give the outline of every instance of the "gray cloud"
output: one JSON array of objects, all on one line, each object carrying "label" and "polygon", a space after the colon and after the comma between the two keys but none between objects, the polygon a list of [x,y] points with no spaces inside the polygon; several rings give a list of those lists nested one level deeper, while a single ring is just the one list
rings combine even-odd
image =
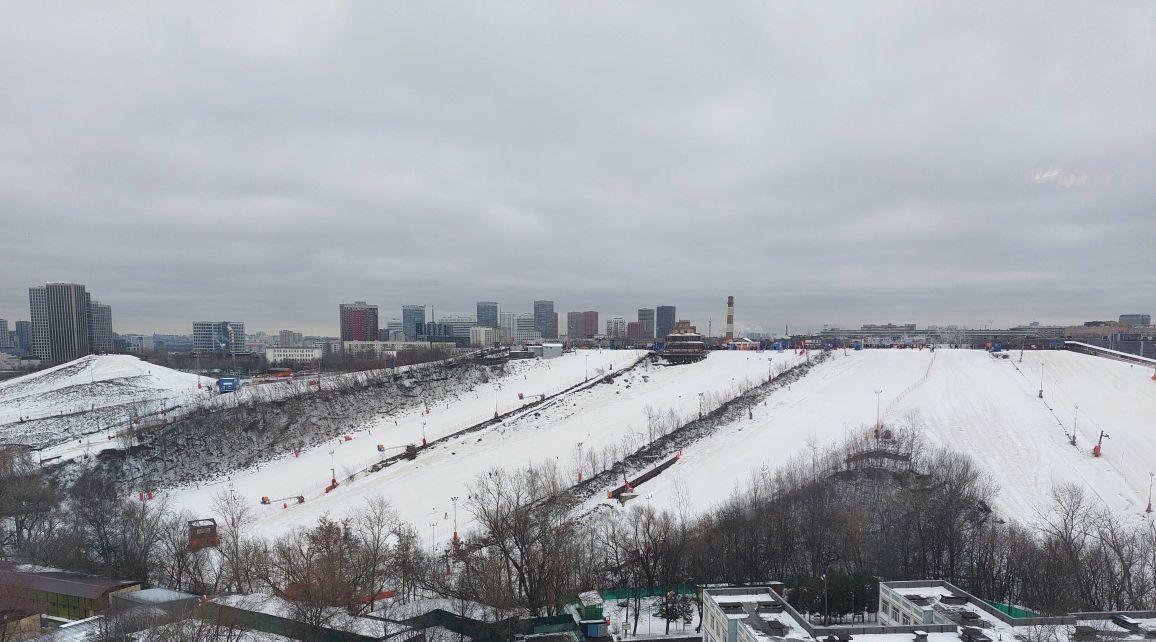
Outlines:
[{"label": "gray cloud", "polygon": [[1156,14],[1151,3],[930,6],[924,3],[829,4],[555,3],[492,4],[255,2],[133,5],[9,4],[0,27],[0,255],[4,257],[0,318],[27,318],[27,286],[50,280],[78,280],[113,307],[118,331],[186,330],[194,318],[241,318],[254,328],[336,332],[336,303],[356,298],[379,303],[388,319],[405,303],[429,303],[441,312],[470,312],[476,299],[499,299],[508,310],[529,310],[534,298],[553,298],[559,311],[597,308],[605,317],[667,302],[698,323],[723,319],[725,296],[735,294],[741,321],[764,329],[893,320],[932,323],[1074,321],[1152,309],[1156,284],[1148,275],[1155,235],[1156,42],[1150,37]]}]

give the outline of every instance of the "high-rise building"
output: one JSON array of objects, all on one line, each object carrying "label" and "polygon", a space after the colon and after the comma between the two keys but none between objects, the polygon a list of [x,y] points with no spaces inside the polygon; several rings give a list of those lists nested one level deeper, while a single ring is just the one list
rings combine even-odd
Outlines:
[{"label": "high-rise building", "polygon": [[585,311],[581,313],[581,333],[583,338],[587,339],[591,339],[598,335],[598,311]]},{"label": "high-rise building", "polygon": [[399,319],[392,319],[386,323],[386,329],[382,331],[383,340],[398,342],[405,341],[404,323]]},{"label": "high-rise building", "polygon": [[402,322],[406,340],[412,341],[416,340],[419,335],[423,334],[426,321],[425,310],[425,306],[421,305],[404,305],[402,309]]},{"label": "high-rise building", "polygon": [[89,301],[89,342],[91,353],[110,353],[115,350],[114,335],[112,328],[112,318],[111,307],[103,304],[98,301]]},{"label": "high-rise building", "polygon": [[672,333],[676,320],[676,310],[675,306],[658,306],[656,316],[656,336],[661,339]]},{"label": "high-rise building", "polygon": [[[33,355],[42,360],[57,363],[69,361],[92,352],[91,300],[83,285],[71,283],[49,283],[29,289]],[[111,326],[111,313],[109,308],[107,314],[108,325]],[[111,351],[111,328],[109,327],[109,347]],[[103,309],[101,323],[105,320]]]},{"label": "high-rise building", "polygon": [[567,312],[567,326],[566,336],[571,340],[580,338],[583,330],[582,319],[582,312]]},{"label": "high-rise building", "polygon": [[606,336],[610,338],[625,338],[626,336],[627,323],[623,317],[614,317],[606,320]]},{"label": "high-rise building", "polygon": [[556,325],[553,301],[545,300],[538,300],[533,303],[534,309],[533,314],[534,318],[535,328],[539,333],[542,338],[555,338],[557,334],[555,329]]},{"label": "high-rise building", "polygon": [[248,353],[247,349],[244,322],[221,321],[217,322],[209,321],[193,322],[193,348],[195,352],[232,355],[242,355]]},{"label": "high-rise building", "polygon": [[30,314],[32,333],[30,350],[32,355],[43,361],[48,361],[50,357],[48,330],[47,292],[45,285],[29,288]]},{"label": "high-rise building", "polygon": [[303,333],[290,330],[279,330],[278,346],[285,348],[298,347],[304,347],[304,338]]},{"label": "high-rise building", "polygon": [[28,321],[15,321],[15,334],[17,341],[17,347],[26,352],[31,352],[32,348],[32,324]]},{"label": "high-rise building", "polygon": [[340,325],[340,341],[376,341],[379,336],[379,327],[378,306],[369,304],[364,301],[357,301],[353,303],[343,303],[339,305]]},{"label": "high-rise building", "polygon": [[1151,325],[1151,314],[1124,314],[1119,316],[1118,322],[1122,325],[1127,325],[1131,326],[1140,325]]},{"label": "high-rise building", "polygon": [[497,302],[481,301],[476,304],[476,325],[480,327],[499,328],[499,305]]},{"label": "high-rise building", "polygon": [[535,343],[540,342],[543,338],[538,328],[538,318],[536,314],[532,313],[517,314],[514,320],[514,326],[513,341],[521,343]]},{"label": "high-rise building", "polygon": [[0,349],[17,347],[12,345],[9,334],[8,323],[6,319],[0,319]]},{"label": "high-rise building", "polygon": [[631,342],[641,342],[644,338],[644,334],[646,330],[646,324],[641,321],[633,321],[627,323],[626,332],[627,339]]},{"label": "high-rise building", "polygon": [[498,341],[505,343],[513,343],[516,330],[516,320],[517,314],[510,312],[499,312],[499,332]]},{"label": "high-rise building", "polygon": [[638,322],[643,324],[642,334],[640,338],[645,338],[649,339],[654,338],[655,324],[655,310],[644,308],[638,310]]},{"label": "high-rise building", "polygon": [[470,329],[478,325],[474,317],[463,315],[457,316],[443,316],[436,323],[448,325],[452,330],[452,336],[462,345],[468,345],[470,338]]}]

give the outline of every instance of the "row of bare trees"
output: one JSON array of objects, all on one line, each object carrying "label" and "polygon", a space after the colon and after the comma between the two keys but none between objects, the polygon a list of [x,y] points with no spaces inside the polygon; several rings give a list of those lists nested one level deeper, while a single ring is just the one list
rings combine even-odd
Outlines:
[{"label": "row of bare trees", "polygon": [[[258,534],[251,504],[229,489],[217,495],[214,506],[221,542],[214,550],[190,550],[186,514],[172,512],[159,503],[125,501],[111,482],[95,474],[82,476],[61,496],[42,479],[26,454],[7,450],[0,454],[0,554],[198,593],[273,593],[295,605],[297,620],[315,624],[374,609],[385,591],[397,591],[393,604],[435,594],[489,618],[558,613],[565,598],[586,590],[632,586],[633,627],[647,609],[641,596],[665,593],[689,584],[756,583],[778,579],[797,587],[793,598],[802,609],[816,609],[819,575],[836,587],[830,607],[845,612],[873,605],[875,579],[946,579],[985,598],[1028,605],[1052,614],[1083,610],[1156,609],[1156,529],[1150,521],[1120,521],[1075,486],[1057,486],[1050,509],[1029,523],[1003,522],[990,510],[998,490],[966,455],[922,445],[915,425],[895,428],[889,439],[856,438],[833,450],[814,448],[779,469],[758,471],[730,500],[696,516],[685,510],[662,510],[635,498],[623,508],[602,505],[588,511],[574,504],[570,474],[554,463],[509,470],[496,468],[476,477],[465,500],[477,526],[459,543],[438,549],[424,547],[414,527],[399,520],[383,499],[374,500],[342,520],[327,518],[271,539]],[[911,461],[886,458],[851,464],[847,455],[866,449],[912,453]],[[678,619],[685,610],[665,601],[658,612]]]}]

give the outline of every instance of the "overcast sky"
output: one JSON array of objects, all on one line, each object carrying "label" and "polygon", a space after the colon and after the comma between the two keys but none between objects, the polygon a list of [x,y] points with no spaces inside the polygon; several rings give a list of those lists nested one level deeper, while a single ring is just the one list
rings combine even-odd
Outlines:
[{"label": "overcast sky", "polygon": [[47,281],[80,281],[112,308],[117,332],[190,331],[193,319],[244,320],[248,328],[337,334],[337,304],[361,298],[380,305],[383,324],[407,303],[434,305],[439,314],[473,313],[476,300],[498,300],[506,311],[530,311],[534,298],[554,299],[559,313],[589,309],[632,318],[637,307],[675,304],[681,317],[720,329],[727,295],[736,296],[739,326],[777,330],[877,322],[1000,324],[1079,321],[1156,310],[1156,2],[779,3],[577,2],[560,3],[278,2],[82,3],[2,2],[0,33],[0,319],[28,319],[27,287]]}]

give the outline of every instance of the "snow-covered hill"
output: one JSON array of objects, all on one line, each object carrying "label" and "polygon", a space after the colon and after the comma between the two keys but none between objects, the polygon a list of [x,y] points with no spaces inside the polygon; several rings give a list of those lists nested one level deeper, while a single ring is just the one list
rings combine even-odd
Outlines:
[{"label": "snow-covered hill", "polygon": [[[591,455],[602,461],[640,447],[650,438],[649,431],[673,412],[683,421],[697,416],[700,406],[732,397],[744,388],[765,381],[774,366],[788,367],[804,359],[802,355],[770,353],[715,353],[702,362],[683,366],[639,365],[610,384],[597,384],[598,375],[619,371],[635,363],[644,353],[633,351],[600,351],[589,350],[546,361],[512,362],[510,374],[498,380],[500,390],[486,383],[452,403],[438,403],[426,415],[421,408],[381,420],[359,432],[351,442],[339,442],[263,465],[260,471],[242,471],[214,486],[182,489],[168,494],[173,505],[202,512],[210,510],[212,495],[229,483],[247,498],[307,496],[307,502],[284,509],[279,502],[259,510],[266,528],[277,530],[311,522],[324,513],[341,515],[361,505],[367,496],[381,494],[412,524],[438,522],[437,532],[447,538],[452,530],[452,496],[466,497],[470,480],[491,468],[553,461],[576,480],[579,467],[588,477],[595,468]],[[428,439],[434,440],[493,416],[495,405],[504,413],[514,410],[537,394],[553,394],[585,382],[589,371],[590,382],[532,409],[515,413],[500,423],[433,446],[412,462],[405,461],[345,483],[331,493],[321,494],[333,466],[338,474],[368,466],[381,457],[375,446],[420,442],[423,426]],[[465,528],[470,518],[459,510],[460,525]]]},{"label": "snow-covered hill", "polygon": [[[723,500],[749,480],[753,471],[765,465],[773,468],[815,446],[822,449],[842,441],[849,434],[875,424],[877,389],[884,422],[909,423],[920,428],[925,441],[969,454],[998,484],[997,510],[1020,521],[1032,521],[1048,510],[1050,489],[1058,482],[1075,482],[1089,491],[1101,505],[1122,515],[1140,516],[1147,503],[1150,473],[1156,470],[1156,432],[1150,421],[1156,414],[1156,387],[1151,370],[1093,356],[1061,351],[1033,351],[999,360],[983,350],[870,350],[836,354],[789,389],[774,393],[765,407],[755,407],[752,419],[744,418],[717,432],[711,439],[683,452],[682,462],[638,491],[656,505],[702,510]],[[1101,429],[1107,432],[1102,458],[1091,455]],[[1045,399],[1038,398],[1042,370]],[[1077,446],[1069,444],[1074,423]]]},{"label": "snow-covered hill", "polygon": [[146,362],[130,355],[90,355],[58,366],[0,383],[0,441],[44,445],[117,424],[125,424],[133,414],[153,413],[207,395],[207,388],[198,389],[198,375],[181,372]]}]

